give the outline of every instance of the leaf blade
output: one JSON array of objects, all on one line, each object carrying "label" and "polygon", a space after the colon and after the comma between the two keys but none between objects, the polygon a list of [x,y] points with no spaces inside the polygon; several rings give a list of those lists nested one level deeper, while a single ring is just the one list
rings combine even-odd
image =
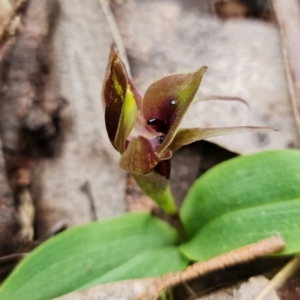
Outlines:
[{"label": "leaf blade", "polygon": [[[222,163],[210,170],[197,180],[188,192],[180,211],[181,219],[189,235],[192,236],[207,223],[221,215],[238,209],[256,205],[272,203],[275,201],[281,201],[300,198],[300,163],[294,163],[300,161],[300,151],[292,150],[272,150],[246,156],[241,156]],[[255,189],[249,186],[249,180],[255,181],[256,187]],[[248,196],[247,200],[241,201],[244,194]],[[224,195],[230,195],[230,197],[225,198]]]},{"label": "leaf blade", "polygon": [[195,261],[206,260],[221,254],[226,253],[234,249],[250,244],[279,233],[285,242],[286,246],[284,249],[273,255],[289,255],[296,254],[300,249],[300,234],[299,223],[300,199],[287,201],[283,203],[280,202],[242,210],[227,214],[207,224],[194,236],[192,240],[180,246],[180,251],[188,258]]},{"label": "leaf blade", "polygon": [[[142,253],[134,257],[134,258],[122,265],[87,285],[80,287],[80,289],[85,289],[94,286],[114,281],[129,279],[152,277],[162,275],[166,273],[182,270],[187,266],[187,261],[180,253],[177,247],[171,246],[168,246],[157,249],[153,249]],[[128,273],[130,273],[131,278],[128,278]]]},{"label": "leaf blade", "polygon": [[180,212],[182,222],[192,240],[179,248],[190,259],[201,260],[236,248],[269,236],[277,231],[282,235],[287,245],[285,250],[281,254],[295,253],[300,251],[300,225],[299,213],[300,209],[300,151],[292,150],[275,150],[232,159],[217,166],[209,171],[200,178],[189,191]]},{"label": "leaf blade", "polygon": [[161,247],[174,246],[177,242],[178,238],[176,232],[167,224],[147,214],[141,213],[131,213],[114,219],[90,224],[70,229],[50,239],[37,248],[17,266],[15,270],[3,284],[0,290],[0,298],[7,299],[50,299],[65,294],[89,283],[131,259],[132,257],[153,249],[160,249]]}]

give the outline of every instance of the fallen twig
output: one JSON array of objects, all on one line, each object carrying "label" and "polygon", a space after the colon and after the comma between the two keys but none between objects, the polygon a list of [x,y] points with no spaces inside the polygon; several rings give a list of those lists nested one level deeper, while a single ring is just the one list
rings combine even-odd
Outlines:
[{"label": "fallen twig", "polygon": [[284,57],[287,79],[291,98],[295,117],[299,134],[300,132],[300,55],[299,51],[300,45],[300,6],[299,1],[295,0],[287,1],[274,0],[272,1],[275,13],[279,26],[281,34],[282,40],[282,49]]}]

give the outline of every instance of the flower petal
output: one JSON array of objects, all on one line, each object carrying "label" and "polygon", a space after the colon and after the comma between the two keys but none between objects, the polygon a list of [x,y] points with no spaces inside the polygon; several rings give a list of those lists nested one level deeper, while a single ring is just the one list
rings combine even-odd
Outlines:
[{"label": "flower petal", "polygon": [[160,160],[154,152],[150,141],[140,135],[139,137],[133,139],[129,144],[126,150],[123,154],[120,160],[120,167],[125,170],[132,174],[137,174],[139,175],[146,174],[153,170]]},{"label": "flower petal", "polygon": [[113,48],[111,48],[108,65],[106,71],[105,79],[103,87],[102,95],[102,99],[105,106],[105,123],[108,136],[111,142],[116,149],[115,139],[119,125],[126,93],[128,84],[128,76],[124,65]]},{"label": "flower petal", "polygon": [[132,93],[137,105],[137,116],[135,125],[135,129],[138,133],[143,135],[148,138],[152,138],[157,135],[156,131],[150,126],[148,126],[147,122],[142,112],[142,97],[130,78],[128,78],[128,82],[130,86],[130,91],[131,89]]},{"label": "flower petal", "polygon": [[142,102],[142,97],[138,90],[137,89],[134,85],[131,79],[129,77],[128,79],[128,83],[130,86],[130,90],[131,90],[134,97],[136,101],[138,109],[141,110]]},{"label": "flower petal", "polygon": [[145,175],[133,175],[138,184],[144,192],[156,202],[167,214],[171,215],[176,213],[177,211],[170,188],[168,180],[159,174],[155,170]]},{"label": "flower petal", "polygon": [[185,145],[187,145],[200,140],[216,136],[232,134],[248,132],[267,131],[277,131],[271,128],[263,127],[241,126],[239,127],[234,127],[212,128],[191,128],[183,129],[179,130],[169,147],[169,149],[173,152],[177,151],[180,148]]},{"label": "flower petal", "polygon": [[163,153],[171,142],[177,131],[180,122],[184,114],[192,102],[193,98],[197,91],[203,75],[207,68],[203,67],[194,73],[182,74],[174,74],[163,78],[153,83],[148,89],[145,94],[142,106],[143,114],[149,125],[153,125],[156,131],[164,133],[166,136],[158,151],[158,156]]}]

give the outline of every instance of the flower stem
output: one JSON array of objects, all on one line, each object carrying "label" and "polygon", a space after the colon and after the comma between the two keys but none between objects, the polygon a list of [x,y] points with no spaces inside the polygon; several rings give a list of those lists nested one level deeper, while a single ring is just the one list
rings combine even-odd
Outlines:
[{"label": "flower stem", "polygon": [[140,187],[144,192],[147,195],[154,200],[165,213],[170,216],[178,213],[177,205],[176,207],[169,185],[169,181],[156,172],[153,171],[145,175],[132,175]]},{"label": "flower stem", "polygon": [[180,219],[178,212],[177,212],[174,214],[169,216],[169,223],[175,228],[178,233],[179,237],[179,239],[181,243],[187,240],[187,236],[184,228]]}]

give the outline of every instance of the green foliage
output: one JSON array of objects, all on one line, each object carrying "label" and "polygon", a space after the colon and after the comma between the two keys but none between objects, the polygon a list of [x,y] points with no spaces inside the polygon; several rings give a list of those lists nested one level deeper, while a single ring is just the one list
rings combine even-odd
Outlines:
[{"label": "green foliage", "polygon": [[[96,222],[70,229],[50,239],[31,252],[16,268],[0,288],[0,299],[19,300],[29,300],[50,299],[76,290],[119,280],[140,278],[160,275],[170,272],[184,269],[190,261],[205,260],[278,233],[282,236],[286,243],[286,248],[277,255],[293,254],[300,251],[300,151],[282,150],[261,153],[234,159],[216,166],[197,181],[190,190],[180,211],[180,217],[188,240],[180,245],[178,233],[168,224],[150,215],[142,213],[132,213],[106,221]],[[113,147],[121,154],[120,167],[132,174],[144,192],[154,200],[166,214],[177,216],[178,211],[173,199],[169,183],[170,167],[170,160],[174,152],[183,146],[213,136],[251,131],[265,131],[271,129],[260,127],[198,128],[180,129],[180,124],[188,108],[192,105],[204,74],[207,68],[203,67],[194,72],[168,75],[152,83],[146,91],[144,97],[140,95],[129,77],[124,64],[112,47],[110,53],[102,90],[102,98],[105,111],[105,122],[108,136]],[[234,99],[243,102],[240,98]]]},{"label": "green foliage", "polygon": [[98,284],[119,280],[161,275],[168,272],[185,269],[188,261],[181,255],[175,246],[178,242],[177,232],[167,224],[147,214],[141,213],[132,213],[114,219],[89,224],[70,229],[50,239],[37,248],[19,264],[0,289],[0,299],[20,300],[51,299],[72,291]]},{"label": "green foliage", "polygon": [[185,200],[180,212],[182,222],[191,240],[180,246],[180,250],[191,260],[204,260],[220,254],[270,236],[275,233],[280,233],[286,243],[286,248],[279,254],[292,254],[300,251],[300,152],[292,150],[283,150],[281,151],[269,151],[243,157],[239,157],[223,163],[212,169],[194,183]]},{"label": "green foliage", "polygon": [[279,151],[270,151],[243,157],[239,157],[223,163],[213,168],[195,182],[186,197],[180,213],[181,219],[190,240],[178,246],[179,238],[175,230],[166,223],[144,213],[132,213],[106,221],[98,222],[70,229],[50,239],[36,249],[19,264],[0,289],[0,299],[50,299],[69,292],[108,282],[160,275],[185,268],[189,260],[205,260],[220,254],[262,239],[276,233],[281,234],[286,243],[286,248],[277,255],[293,254],[300,251],[300,151],[283,150]]},{"label": "green foliage", "polygon": [[222,215],[213,220],[198,231],[194,238],[185,244],[181,245],[180,249],[184,255],[190,259],[196,261],[205,260],[221,254],[271,236],[279,232],[286,244],[285,249],[279,254],[294,254],[300,250],[300,221],[299,217],[300,207],[300,199],[294,200],[265,205],[260,205],[256,207],[243,209]]}]

